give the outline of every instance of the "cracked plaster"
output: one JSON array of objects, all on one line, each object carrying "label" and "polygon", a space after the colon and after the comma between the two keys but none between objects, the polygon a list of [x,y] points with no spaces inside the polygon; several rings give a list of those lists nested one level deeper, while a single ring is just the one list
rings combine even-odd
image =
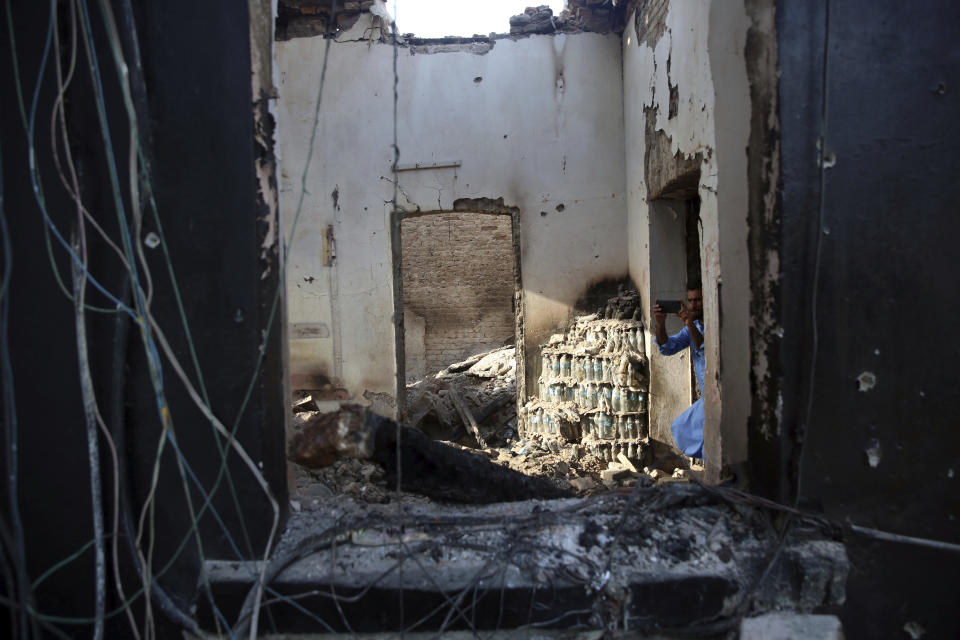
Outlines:
[{"label": "cracked plaster", "polygon": [[[398,49],[398,142],[401,164],[421,164],[421,168],[399,173],[398,205],[406,212],[449,210],[462,198],[503,198],[506,207],[519,207],[525,328],[534,346],[568,317],[586,282],[624,275],[628,249],[622,233],[625,217],[619,36],[583,33],[497,40],[497,46],[483,56],[463,50],[428,56]],[[308,177],[308,192],[292,246],[288,282],[299,283],[303,275],[315,276],[310,299],[292,284],[289,294],[290,321],[323,321],[332,325],[332,338],[292,344],[292,371],[322,369],[333,372],[353,394],[396,392],[390,216],[393,208],[393,47],[383,42],[332,42],[314,158]],[[284,221],[289,225],[297,197],[326,42],[321,38],[301,38],[277,43],[277,61],[281,73],[279,138],[283,161]],[[338,251],[333,266],[323,266],[314,245],[325,225],[333,225]],[[341,39],[364,33],[371,18],[363,16]],[[340,211],[332,210],[329,194],[338,185]],[[433,168],[426,165],[455,158],[461,166]],[[338,334],[342,369],[336,374]]]},{"label": "cracked plaster", "polygon": [[[630,237],[630,271],[645,300],[652,294],[651,264],[650,203],[643,177],[646,129],[643,108],[655,109],[655,128],[669,138],[671,153],[690,158],[701,155],[700,178],[701,255],[706,333],[707,367],[705,398],[707,413],[705,453],[707,460],[714,459],[713,478],[719,474],[719,462],[734,463],[746,458],[746,425],[750,404],[749,375],[749,280],[747,246],[747,198],[746,147],[750,131],[750,97],[746,77],[744,49],[748,20],[742,3],[714,2],[670,2],[665,17],[665,30],[652,46],[636,36],[635,21],[628,19],[623,41],[627,168],[632,181],[628,186],[628,233]],[[676,116],[670,118],[671,88],[676,92]]]}]

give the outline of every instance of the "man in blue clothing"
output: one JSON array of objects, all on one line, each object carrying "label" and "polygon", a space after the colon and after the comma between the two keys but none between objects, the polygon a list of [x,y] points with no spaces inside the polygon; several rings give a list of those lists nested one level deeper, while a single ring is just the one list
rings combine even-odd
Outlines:
[{"label": "man in blue clothing", "polygon": [[680,332],[668,337],[665,328],[666,313],[661,309],[658,300],[653,309],[656,342],[662,355],[671,356],[689,347],[701,396],[696,402],[673,421],[671,429],[675,441],[678,447],[685,455],[695,458],[703,458],[703,428],[705,419],[702,394],[704,386],[705,368],[702,287],[699,282],[690,282],[687,286],[687,299],[680,312],[675,315],[683,320],[684,326]]}]

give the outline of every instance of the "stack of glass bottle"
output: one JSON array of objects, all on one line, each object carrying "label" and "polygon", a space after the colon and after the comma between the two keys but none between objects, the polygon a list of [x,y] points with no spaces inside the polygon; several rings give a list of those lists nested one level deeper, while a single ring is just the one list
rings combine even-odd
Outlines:
[{"label": "stack of glass bottle", "polygon": [[620,453],[632,458],[638,457],[641,442],[648,434],[647,409],[647,366],[644,329],[639,320],[599,319],[595,316],[583,316],[576,319],[573,326],[566,334],[554,336],[541,350],[541,373],[537,398],[526,403],[522,413],[525,435],[538,434],[550,448],[557,451],[562,447],[580,447],[583,452],[593,454],[602,460],[611,461]]}]

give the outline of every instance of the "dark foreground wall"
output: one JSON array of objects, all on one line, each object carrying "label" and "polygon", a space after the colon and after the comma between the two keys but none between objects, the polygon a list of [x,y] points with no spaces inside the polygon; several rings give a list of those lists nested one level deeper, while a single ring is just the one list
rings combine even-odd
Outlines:
[{"label": "dark foreground wall", "polygon": [[[954,379],[960,344],[953,327],[960,310],[956,284],[960,161],[956,149],[960,136],[960,49],[956,37],[960,5],[949,0],[915,4],[887,1],[834,0],[814,3],[776,2],[780,70],[782,207],[781,287],[784,459],[800,467],[801,505],[852,523],[906,535],[960,543],[960,417]],[[960,569],[960,554],[855,537],[848,539],[852,567],[842,619],[850,637],[908,637],[904,627],[914,622],[931,637],[956,637],[960,624],[956,579]]]},{"label": "dark foreground wall", "polygon": [[[147,179],[139,180],[140,198],[131,192],[128,162],[131,118],[122,96],[108,28],[99,2],[79,3],[76,69],[65,96],[68,137],[84,204],[114,242],[123,248],[123,227],[143,249],[153,283],[149,287],[143,263],[129,270],[106,243],[87,225],[88,270],[115,300],[88,285],[87,303],[109,311],[85,313],[92,387],[107,429],[118,446],[121,525],[127,515],[135,527],[150,490],[160,438],[168,432],[160,462],[153,521],[147,520],[144,548],[152,541],[157,582],[185,602],[194,590],[201,556],[229,558],[263,554],[274,512],[256,480],[235,455],[229,455],[229,477],[219,474],[223,442],[191,399],[154,333],[144,337],[131,281],[152,292],[150,309],[195,388],[262,470],[284,513],[285,497],[282,423],[284,418],[282,316],[269,323],[280,280],[276,217],[254,169],[257,162],[269,164],[270,144],[258,144],[255,135],[269,128],[270,122],[255,122],[251,78],[250,21],[246,2],[145,2],[113,1],[116,34],[129,68],[133,103],[162,228],[151,207]],[[71,632],[89,636],[88,618],[94,613],[94,551],[83,546],[94,537],[85,414],[80,381],[75,306],[57,284],[56,273],[70,290],[72,259],[56,238],[46,236],[40,201],[44,202],[54,225],[68,242],[77,228],[76,208],[58,176],[51,145],[50,122],[57,91],[54,39],[59,33],[63,75],[71,65],[71,3],[60,3],[58,28],[50,26],[50,2],[11,2],[13,44],[9,39],[6,12],[0,13],[0,155],[2,159],[5,274],[12,277],[2,292],[3,375],[2,548],[0,591],[16,603],[25,603],[28,584],[60,560],[84,550],[32,591],[36,611],[68,618],[52,620]],[[112,530],[114,465],[106,438],[99,436],[105,527]],[[121,526],[119,557],[129,596],[136,596],[138,582],[132,568],[128,532]],[[191,525],[183,484],[188,483],[195,513],[212,493],[212,507],[199,518],[201,551]],[[107,609],[117,613],[108,624],[126,624],[112,586]],[[143,209],[143,227],[138,237],[132,215],[137,200]],[[89,23],[95,61],[87,55],[84,25]],[[112,140],[107,145],[98,106],[98,93]],[[72,182],[62,142],[58,153],[68,183]],[[188,334],[193,338],[200,375],[190,352]],[[115,314],[118,300],[136,312]],[[178,280],[176,288],[168,269],[167,255]],[[136,597],[134,611],[142,612],[143,597]],[[169,415],[168,431],[162,430],[161,415]],[[111,179],[110,156],[116,164],[116,181]],[[178,291],[189,331],[180,317]]]}]

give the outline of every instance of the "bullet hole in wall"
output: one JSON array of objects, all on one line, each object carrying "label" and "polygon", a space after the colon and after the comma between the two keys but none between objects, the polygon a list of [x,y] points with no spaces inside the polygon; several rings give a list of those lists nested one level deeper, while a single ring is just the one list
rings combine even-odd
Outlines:
[{"label": "bullet hole in wall", "polygon": [[556,211],[559,212],[563,212],[565,208],[564,204],[562,203],[561,203],[556,206]]}]

